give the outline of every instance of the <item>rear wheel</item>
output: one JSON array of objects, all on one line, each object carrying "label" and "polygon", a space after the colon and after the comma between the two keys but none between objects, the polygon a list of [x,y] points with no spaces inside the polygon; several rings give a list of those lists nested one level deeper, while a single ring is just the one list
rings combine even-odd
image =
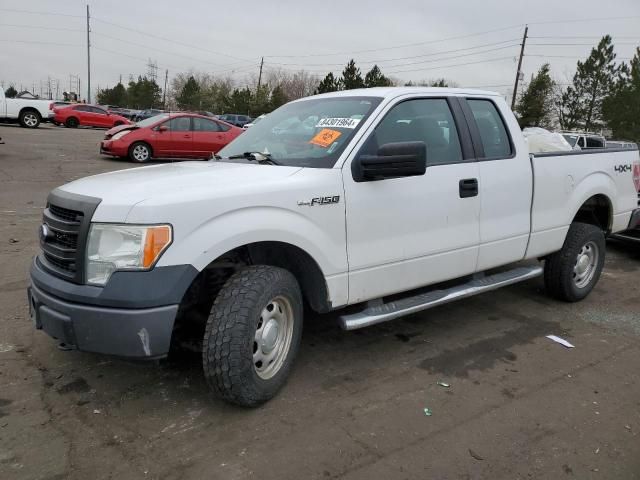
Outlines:
[{"label": "rear wheel", "polygon": [[77,128],[79,124],[79,120],[75,117],[69,117],[65,122],[65,126],[69,128]]},{"label": "rear wheel", "polygon": [[137,142],[130,146],[129,153],[129,157],[133,162],[142,163],[146,162],[151,159],[151,149],[149,145],[143,142]]},{"label": "rear wheel", "polygon": [[21,126],[27,128],[37,128],[41,122],[41,116],[37,111],[33,110],[27,110],[21,112],[19,116],[19,121]]},{"label": "rear wheel", "polygon": [[603,268],[605,257],[605,240],[603,231],[598,227],[590,224],[578,223],[573,223],[570,227],[563,246],[561,250],[547,257],[545,264],[544,277],[546,289],[555,298],[570,302],[574,302],[584,299],[597,284]]},{"label": "rear wheel", "polygon": [[254,407],[271,399],[284,384],[291,370],[301,340],[303,317],[302,297],[298,283],[290,271],[270,266],[250,266],[231,276],[217,295],[208,318],[203,343],[203,369],[208,383],[215,393],[226,401],[243,406]]}]

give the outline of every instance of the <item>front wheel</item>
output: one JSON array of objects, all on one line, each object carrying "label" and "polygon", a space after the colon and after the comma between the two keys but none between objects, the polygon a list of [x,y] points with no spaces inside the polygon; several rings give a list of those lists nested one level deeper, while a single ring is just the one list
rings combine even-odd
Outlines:
[{"label": "front wheel", "polygon": [[20,113],[19,117],[19,121],[21,126],[27,128],[37,128],[41,122],[41,118],[38,112],[31,110],[27,110]]},{"label": "front wheel", "polygon": [[232,275],[217,295],[207,322],[203,345],[203,365],[205,378],[215,393],[226,401],[242,406],[253,407],[261,404],[272,398],[284,384],[290,372],[300,344],[303,320],[303,309],[301,292],[297,280],[289,271],[271,266],[250,266]]},{"label": "front wheel", "polygon": [[584,299],[596,285],[603,269],[605,258],[605,239],[603,231],[595,225],[580,223],[573,223],[570,227],[563,246],[561,250],[549,256],[545,261],[544,278],[547,291],[555,298],[569,302],[574,302]]},{"label": "front wheel", "polygon": [[132,145],[129,150],[129,158],[134,162],[139,163],[143,163],[151,159],[151,148],[145,143],[141,142],[137,142]]},{"label": "front wheel", "polygon": [[65,122],[65,126],[68,128],[77,128],[79,124],[79,120],[77,118],[73,117],[69,117]]}]

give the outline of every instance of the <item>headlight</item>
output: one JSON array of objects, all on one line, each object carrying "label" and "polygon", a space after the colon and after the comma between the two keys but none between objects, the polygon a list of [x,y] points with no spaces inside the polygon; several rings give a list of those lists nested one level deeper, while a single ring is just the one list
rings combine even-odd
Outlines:
[{"label": "headlight", "polygon": [[90,228],[87,247],[87,256],[86,265],[87,283],[97,285],[104,285],[115,270],[146,270],[151,268],[170,244],[172,240],[172,229],[170,225],[126,225],[93,223]]},{"label": "headlight", "polygon": [[111,139],[113,140],[117,140],[121,138],[131,132],[131,130],[122,130],[124,131],[120,131],[113,135]]}]

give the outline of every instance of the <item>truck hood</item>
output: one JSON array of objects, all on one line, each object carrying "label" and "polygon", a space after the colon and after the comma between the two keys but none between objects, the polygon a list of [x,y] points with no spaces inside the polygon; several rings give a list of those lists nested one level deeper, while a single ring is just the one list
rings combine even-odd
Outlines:
[{"label": "truck hood", "polygon": [[203,199],[224,197],[239,190],[252,190],[256,192],[267,185],[275,183],[300,171],[301,167],[293,167],[227,162],[183,162],[170,164],[135,168],[106,173],[77,180],[60,187],[62,191],[98,198],[102,200],[94,215],[94,221],[113,222],[125,221],[128,214],[135,205],[150,199],[171,202],[179,202],[183,199],[198,197]]}]

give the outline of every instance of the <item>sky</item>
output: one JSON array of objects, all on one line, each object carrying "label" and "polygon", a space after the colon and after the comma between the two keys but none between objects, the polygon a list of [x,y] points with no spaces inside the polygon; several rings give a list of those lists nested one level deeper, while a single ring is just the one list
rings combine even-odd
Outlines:
[{"label": "sky", "polygon": [[445,78],[462,87],[477,87],[501,92],[506,98],[511,96],[525,23],[530,26],[522,70],[527,80],[544,62],[550,62],[553,75],[559,83],[570,82],[577,60],[584,59],[603,34],[612,35],[619,59],[629,59],[640,44],[640,0],[537,0],[446,0],[322,0],[221,1],[213,0],[89,0],[0,0],[0,84],[7,88],[10,84],[40,93],[50,78],[60,95],[78,75],[83,99],[87,95],[87,70],[86,4],[91,14],[91,75],[92,97],[97,89],[115,85],[121,79],[147,74],[149,61],[155,62],[161,87],[167,70],[169,80],[178,73],[193,70],[233,78],[241,87],[257,74],[262,56],[265,69],[306,70],[322,77],[330,70],[339,75],[345,63],[352,57],[364,73],[376,62],[384,74],[403,81]]}]

